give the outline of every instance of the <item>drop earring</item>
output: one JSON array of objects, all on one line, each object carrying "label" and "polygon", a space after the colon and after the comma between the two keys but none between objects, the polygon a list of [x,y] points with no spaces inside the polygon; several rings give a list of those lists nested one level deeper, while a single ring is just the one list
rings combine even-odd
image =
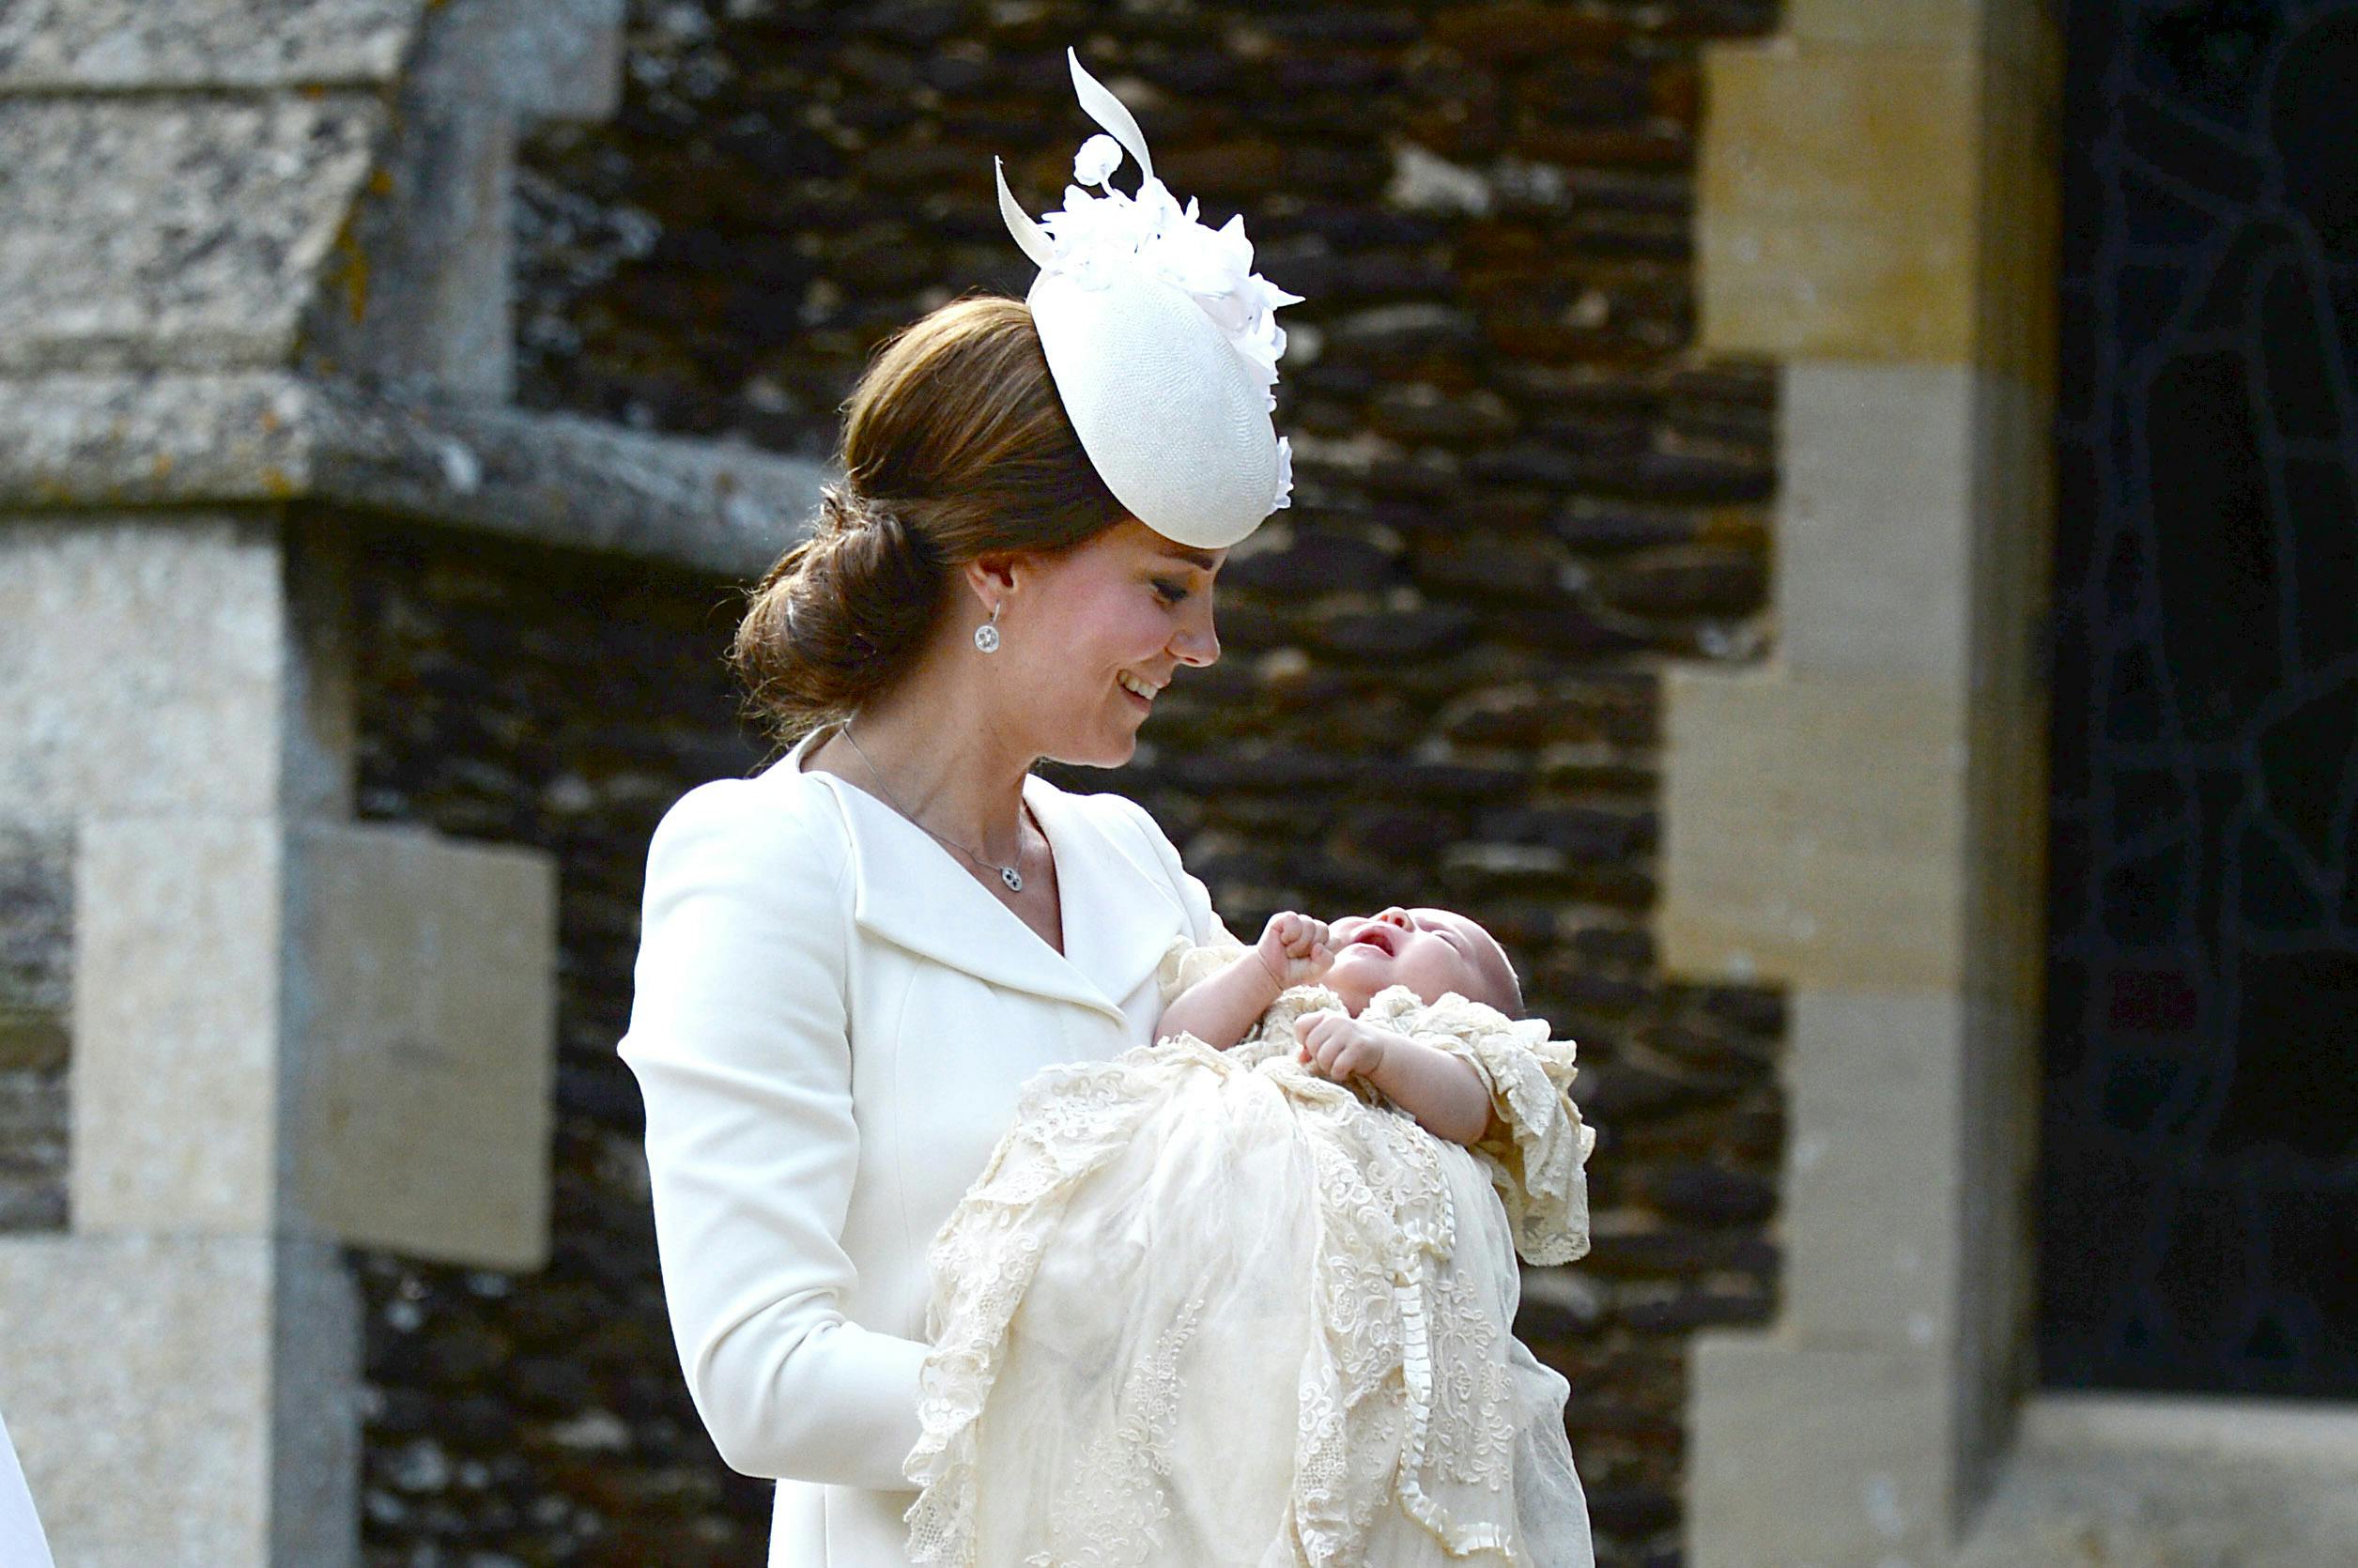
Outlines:
[{"label": "drop earring", "polygon": [[986,654],[994,653],[999,648],[1001,639],[996,624],[1002,607],[1002,604],[994,604],[990,621],[977,627],[974,636],[974,644],[979,651]]}]

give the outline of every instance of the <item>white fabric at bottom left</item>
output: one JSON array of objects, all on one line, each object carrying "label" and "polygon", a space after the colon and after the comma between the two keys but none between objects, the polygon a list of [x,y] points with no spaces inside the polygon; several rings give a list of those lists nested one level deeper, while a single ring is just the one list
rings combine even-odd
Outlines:
[{"label": "white fabric at bottom left", "polygon": [[54,1562],[25,1480],[5,1424],[0,1421],[0,1564],[8,1568],[54,1568]]}]

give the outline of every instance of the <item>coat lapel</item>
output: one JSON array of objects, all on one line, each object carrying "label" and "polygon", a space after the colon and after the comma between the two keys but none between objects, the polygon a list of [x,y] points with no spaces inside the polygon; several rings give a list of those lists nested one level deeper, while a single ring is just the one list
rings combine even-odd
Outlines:
[{"label": "coat lapel", "polygon": [[[843,815],[852,846],[855,918],[863,929],[899,945],[998,984],[1090,1007],[1122,1020],[1117,999],[1127,997],[1154,968],[1172,936],[1187,930],[1184,913],[1159,867],[1149,868],[1112,838],[1096,812],[1037,776],[1025,779],[1025,795],[1048,838],[1056,866],[1065,949],[1061,956],[977,881],[949,850],[882,801],[831,773],[805,775],[830,792]],[[798,773],[806,742],[772,766]]]},{"label": "coat lapel", "polygon": [[1025,781],[1025,795],[1045,830],[1056,857],[1067,962],[1089,979],[1103,997],[1127,998],[1157,967],[1173,938],[1190,931],[1189,918],[1160,860],[1125,817],[1094,804],[1094,797],[1071,795],[1036,775]]}]

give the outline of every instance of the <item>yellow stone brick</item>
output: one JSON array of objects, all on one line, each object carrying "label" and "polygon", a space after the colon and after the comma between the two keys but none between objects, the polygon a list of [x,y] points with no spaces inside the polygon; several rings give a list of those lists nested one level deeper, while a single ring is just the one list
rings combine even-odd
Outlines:
[{"label": "yellow stone brick", "polygon": [[1780,39],[1765,45],[1716,48],[1705,55],[1706,110],[1699,181],[1702,337],[1708,352],[1962,361],[1974,357],[1982,139],[1980,76],[1973,55],[1937,51],[1807,46]]},{"label": "yellow stone brick", "polygon": [[1666,681],[1665,834],[1658,924],[1666,966],[1675,974],[1767,980],[1830,989],[1913,991],[1960,988],[1969,972],[1965,868],[1970,806],[1963,694],[1933,683],[1797,682],[1780,669],[1736,674],[1673,669]]},{"label": "yellow stone brick", "polygon": [[2049,0],[1787,0],[1781,31],[1785,36],[1807,43],[1980,52],[1987,57],[2023,63],[2056,46],[2056,27]]}]

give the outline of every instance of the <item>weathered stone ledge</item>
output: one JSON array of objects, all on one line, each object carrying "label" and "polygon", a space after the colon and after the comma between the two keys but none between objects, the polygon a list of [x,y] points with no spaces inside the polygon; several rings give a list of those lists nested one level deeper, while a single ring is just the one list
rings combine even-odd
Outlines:
[{"label": "weathered stone ledge", "polygon": [[393,80],[412,41],[428,0],[278,0],[260,15],[252,0],[177,0],[167,7],[151,0],[25,0],[0,12],[0,93],[175,88],[276,88],[294,85],[385,84]]},{"label": "weathered stone ledge", "polygon": [[316,500],[572,548],[667,561],[733,576],[756,574],[791,542],[814,511],[825,465],[503,406],[405,403],[287,374],[261,372],[215,376],[72,375],[0,381],[0,508],[33,511]]}]

